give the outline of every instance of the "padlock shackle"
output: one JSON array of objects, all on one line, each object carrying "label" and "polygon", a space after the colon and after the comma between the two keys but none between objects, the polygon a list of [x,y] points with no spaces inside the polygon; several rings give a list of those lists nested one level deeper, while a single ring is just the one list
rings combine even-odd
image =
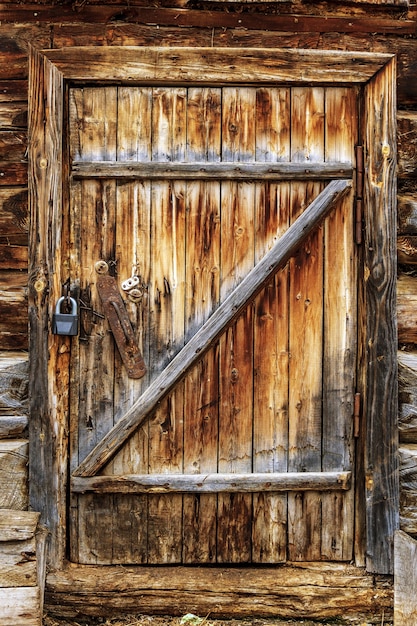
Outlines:
[{"label": "padlock shackle", "polygon": [[[70,296],[69,301],[70,299],[71,307],[71,314],[73,315],[77,315],[78,310],[78,306],[76,300]],[[61,313],[60,308],[63,301],[68,299],[66,296],[61,296],[58,300],[56,304],[55,310],[55,314],[59,314]]]}]

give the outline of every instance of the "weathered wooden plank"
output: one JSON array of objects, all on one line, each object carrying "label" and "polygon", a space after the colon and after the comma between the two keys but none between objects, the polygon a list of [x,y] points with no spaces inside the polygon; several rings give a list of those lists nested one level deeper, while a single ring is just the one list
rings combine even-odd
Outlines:
[{"label": "weathered wooden plank", "polygon": [[393,570],[393,537],[398,525],[399,495],[397,453],[398,440],[397,421],[398,402],[397,391],[397,328],[395,312],[396,299],[396,63],[393,59],[365,88],[365,147],[367,176],[365,177],[364,194],[366,205],[364,259],[366,278],[365,282],[366,342],[367,382],[362,396],[367,399],[365,409],[367,428],[365,457],[367,520],[367,568],[371,571],[390,574]]},{"label": "weathered wooden plank", "polygon": [[[321,470],[322,436],[323,296],[323,227],[310,232],[309,236],[290,261],[289,298],[290,313],[289,326],[289,402],[288,471],[317,471]],[[297,88],[292,89],[291,110],[291,159],[298,162],[323,161],[325,156],[325,114],[324,89],[319,86],[307,89]],[[321,536],[322,514],[320,494],[299,492],[288,496],[288,558],[292,561],[321,559]],[[303,210],[322,188],[319,183],[300,183],[291,185],[290,224],[294,222]]]},{"label": "weathered wooden plank", "polygon": [[80,465],[74,475],[94,475],[111,457],[124,441],[140,423],[151,409],[185,373],[185,368],[192,366],[221,334],[227,326],[246,306],[249,300],[257,295],[267,281],[285,264],[307,235],[306,230],[314,228],[324,217],[350,187],[349,181],[332,181],[327,187],[312,203],[279,240],[279,245],[275,245],[213,314],[210,318],[164,370],[163,374],[152,383],[143,398],[139,398],[129,410]]},{"label": "weathered wooden plank", "polygon": [[[356,382],[352,376],[356,362],[357,324],[357,258],[354,241],[353,193],[343,200],[327,219],[324,226],[324,299],[323,326],[324,342],[323,365],[323,411],[322,470],[329,471],[342,468],[349,469],[353,467],[354,450],[352,426],[353,401]],[[354,160],[354,148],[358,134],[357,93],[353,88],[340,88],[326,91],[325,100],[326,115],[325,122],[325,149],[326,159]],[[323,520],[321,553],[324,560],[350,560],[352,555],[354,524],[354,490],[346,494],[322,494],[322,514]]]},{"label": "weathered wooden plank", "polygon": [[311,619],[342,618],[363,616],[363,621],[387,621],[392,615],[393,590],[389,580],[367,576],[362,569],[346,564],[318,563],[306,563],[279,567],[263,567],[261,576],[258,568],[231,568],[159,567],[155,577],[155,568],[145,567],[78,567],[70,566],[60,571],[50,572],[47,580],[46,603],[49,615],[99,615],[106,617],[123,613],[173,614],[182,615],[184,606],[195,614],[216,617],[244,618],[255,613],[260,618],[272,617],[295,618],[307,613]]},{"label": "weathered wooden plank", "polygon": [[[29,291],[30,348],[30,406],[29,437],[31,441],[31,462],[29,471],[30,503],[33,509],[42,512],[43,520],[47,520],[51,533],[49,545],[50,563],[61,563],[65,552],[66,524],[66,490],[68,414],[68,340],[50,336],[45,332],[63,280],[61,276],[62,190],[61,169],[55,165],[62,162],[62,132],[63,86],[62,75],[43,57],[32,50],[29,63],[31,78],[29,90],[30,162],[30,198],[32,213],[30,244]],[[57,480],[40,480],[39,476],[59,476]],[[60,371],[60,377],[55,376],[55,371]],[[48,292],[50,300],[44,297]]]},{"label": "weathered wooden plank", "polygon": [[[82,22],[98,24],[124,20],[128,22],[143,24],[157,24],[161,26],[171,26],[217,28],[240,28],[251,29],[256,28],[272,31],[365,33],[384,33],[413,34],[414,22],[410,19],[399,20],[385,17],[356,15],[323,18],[315,15],[305,15],[297,12],[293,14],[265,14],[261,12],[239,12],[238,16],[234,12],[200,11],[182,8],[184,0],[170,1],[170,7],[153,8],[148,6],[137,8],[130,3],[128,11],[115,5],[111,6],[103,3],[99,6],[84,5],[82,13]],[[74,12],[71,7],[43,6],[36,3],[32,10],[25,5],[19,8],[19,17],[21,22],[62,23],[74,22]],[[16,13],[3,5],[0,9],[0,20],[5,23],[16,21]],[[407,6],[409,0],[370,0],[376,4],[391,4]],[[271,0],[260,0],[261,4]]]},{"label": "weathered wooden plank", "polygon": [[27,157],[26,153],[28,140],[26,130],[0,130],[0,161],[26,161]]},{"label": "weathered wooden plank", "polygon": [[12,186],[19,186],[26,185],[28,181],[28,172],[26,163],[15,163],[7,161],[0,162],[0,185],[9,187]]},{"label": "weathered wooden plank", "polygon": [[337,82],[357,83],[367,81],[392,58],[392,55],[357,52],[330,52],[315,50],[246,49],[232,48],[137,48],[128,46],[96,47],[87,46],[80,48],[75,47],[58,50],[43,50],[42,52],[65,77],[80,80],[119,80],[151,82],[159,81],[182,82],[191,81],[195,84],[207,84],[232,82],[259,83],[267,82],[304,83],[316,82],[333,84],[337,75]]},{"label": "weathered wooden plank", "polygon": [[[155,162],[150,163],[130,162],[92,162],[74,161],[72,165],[72,173],[75,178],[103,178],[142,179],[207,180],[211,179],[222,180],[304,180],[348,178],[352,177],[352,167],[351,162],[316,162],[309,164],[292,162],[268,164],[252,162],[248,165],[243,162],[238,165],[226,161],[236,161],[231,153],[223,153],[224,162],[213,162],[173,163],[168,164]],[[239,140],[235,138],[235,145],[240,146]]]},{"label": "weathered wooden plank", "polygon": [[28,419],[27,415],[0,415],[0,439],[15,437],[22,434],[28,426]]},{"label": "weathered wooden plank", "polygon": [[71,482],[71,489],[77,493],[93,492],[98,493],[172,493],[176,492],[215,493],[225,492],[232,493],[242,493],[304,490],[308,491],[350,490],[351,472],[297,472],[241,473],[237,471],[236,473],[162,474],[110,476],[97,476],[90,478],[72,477]]},{"label": "weathered wooden plank", "polygon": [[0,245],[4,246],[6,245],[27,247],[28,243],[28,211],[27,188],[4,187],[0,187]]},{"label": "weathered wooden plank", "polygon": [[398,151],[398,176],[401,178],[417,178],[417,112],[411,112],[398,111],[397,118],[398,129],[397,133]]},{"label": "weathered wooden plank", "polygon": [[417,236],[413,235],[405,235],[397,237],[397,247],[398,263],[408,265],[417,265]]},{"label": "weathered wooden plank", "polygon": [[397,305],[398,327],[398,343],[413,344],[417,343],[417,330],[415,322],[415,312],[417,304],[417,277],[402,273],[397,280]]},{"label": "weathered wooden plank", "polygon": [[398,351],[398,372],[399,394],[399,433],[400,441],[406,443],[417,443],[417,354],[413,352]]},{"label": "weathered wooden plank", "polygon": [[2,440],[0,443],[0,508],[25,510],[28,506],[28,446],[29,442],[26,440]]},{"label": "weathered wooden plank", "polygon": [[4,101],[1,96],[1,84],[0,87],[0,127],[2,130],[7,129],[27,129],[27,119],[28,107],[27,100],[20,102],[16,102]]},{"label": "weathered wooden plank", "polygon": [[0,353],[0,415],[5,417],[6,422],[10,419],[12,415],[25,413],[27,409],[28,391],[28,369],[27,354],[23,352],[13,352],[9,351]]},{"label": "weathered wooden plank", "polygon": [[41,604],[40,591],[39,587],[25,587],[2,588],[0,592],[2,607],[0,618],[0,626],[9,626],[13,623],[13,626],[41,626],[42,622],[42,616],[40,608]]},{"label": "weathered wooden plank", "polygon": [[396,626],[408,626],[417,620],[417,542],[402,531],[397,531],[395,535],[394,546],[395,569],[394,584],[394,621]]},{"label": "weathered wooden plank", "polygon": [[33,587],[37,585],[36,538],[34,537],[24,540],[0,542],[0,599],[3,588],[16,587]]},{"label": "weathered wooden plank", "polygon": [[[288,426],[288,362],[289,358],[288,335],[288,266],[279,272],[256,298],[254,304],[254,389],[253,412],[253,472],[283,472],[287,470]],[[256,90],[256,159],[267,163],[290,160],[290,88],[263,87]],[[253,493],[252,562],[263,563],[285,561],[287,556],[287,495],[275,493]],[[255,185],[255,263],[259,261],[266,252],[289,226],[289,183],[259,183]]]},{"label": "weathered wooden plank", "polygon": [[41,513],[30,511],[8,510],[0,509],[0,542],[15,541],[24,541],[33,537],[35,534]]},{"label": "weathered wooden plank", "polygon": [[417,201],[413,195],[398,193],[397,197],[398,209],[398,232],[402,235],[408,234],[413,235],[417,234]]},{"label": "weathered wooden plank", "polygon": [[400,467],[400,483],[401,487],[400,508],[400,521],[402,530],[413,535],[417,535],[417,506],[415,494],[417,489],[417,444],[403,444],[399,447]]}]

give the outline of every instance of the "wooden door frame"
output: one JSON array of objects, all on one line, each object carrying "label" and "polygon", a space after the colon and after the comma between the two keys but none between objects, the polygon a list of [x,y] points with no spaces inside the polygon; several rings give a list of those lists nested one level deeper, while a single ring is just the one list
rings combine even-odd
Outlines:
[{"label": "wooden door frame", "polygon": [[242,84],[335,85],[362,85],[363,92],[362,134],[365,154],[363,271],[359,310],[360,342],[359,390],[362,396],[365,427],[358,447],[362,451],[357,470],[363,478],[363,490],[359,484],[359,499],[366,501],[366,520],[360,520],[361,505],[357,506],[358,534],[366,527],[366,563],[368,571],[386,573],[393,572],[393,538],[399,522],[399,492],[397,454],[396,297],[396,60],[394,55],[335,51],[275,49],[114,47],[77,47],[47,50],[31,50],[29,81],[29,192],[31,212],[29,286],[30,364],[30,505],[39,512],[50,531],[49,563],[52,568],[62,569],[66,560],[67,489],[68,485],[69,373],[70,339],[48,333],[55,302],[61,294],[61,282],[67,278],[69,259],[61,256],[63,243],[68,238],[68,218],[64,209],[66,203],[64,182],[67,176],[63,142],[66,85],[71,81],[140,83],[145,84]]}]

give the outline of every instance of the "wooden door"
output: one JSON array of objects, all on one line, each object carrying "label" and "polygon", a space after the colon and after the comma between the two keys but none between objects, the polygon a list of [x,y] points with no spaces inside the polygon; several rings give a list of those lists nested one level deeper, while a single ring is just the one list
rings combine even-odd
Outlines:
[{"label": "wooden door", "polygon": [[[69,136],[71,172],[69,190],[71,291],[80,303],[80,335],[71,344],[70,463],[73,472],[136,402],[164,373],[174,359],[262,259],[327,185],[326,164],[353,165],[358,132],[357,90],[351,87],[221,86],[72,86],[69,91]],[[74,479],[70,507],[70,559],[84,564],[243,563],[352,559],[353,551],[354,499],[352,410],[355,391],[357,279],[352,192],[339,201],[327,219],[311,233],[285,266],[278,270],[191,367],[184,365],[184,373],[133,432],[118,443],[115,455],[91,478]],[[97,289],[96,262],[104,260],[119,285],[133,275],[138,277],[143,296],[132,300],[123,290],[125,305],[148,370],[142,379],[129,378],[111,333]],[[274,175],[273,164],[304,164],[297,177]]]}]

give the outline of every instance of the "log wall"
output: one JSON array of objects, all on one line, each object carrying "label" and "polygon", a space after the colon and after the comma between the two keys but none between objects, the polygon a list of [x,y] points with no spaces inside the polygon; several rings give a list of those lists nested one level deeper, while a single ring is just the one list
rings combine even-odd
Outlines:
[{"label": "log wall", "polygon": [[[417,108],[417,9],[403,1],[384,2],[360,0],[354,3],[309,1],[279,2],[245,2],[161,0],[159,6],[146,0],[111,0],[44,0],[31,3],[9,2],[0,6],[0,350],[25,352],[28,346],[27,319],[27,244],[29,224],[27,192],[27,109],[28,50],[30,46],[41,49],[88,45],[106,46],[126,45],[270,47],[355,50],[396,53],[398,58],[398,252],[399,268],[398,291],[400,446],[402,469],[401,528],[417,537],[417,348],[417,325],[415,321],[417,298]],[[22,444],[26,417],[10,407],[0,414],[0,437],[13,437]],[[13,402],[13,396],[0,388],[0,403]]]}]

